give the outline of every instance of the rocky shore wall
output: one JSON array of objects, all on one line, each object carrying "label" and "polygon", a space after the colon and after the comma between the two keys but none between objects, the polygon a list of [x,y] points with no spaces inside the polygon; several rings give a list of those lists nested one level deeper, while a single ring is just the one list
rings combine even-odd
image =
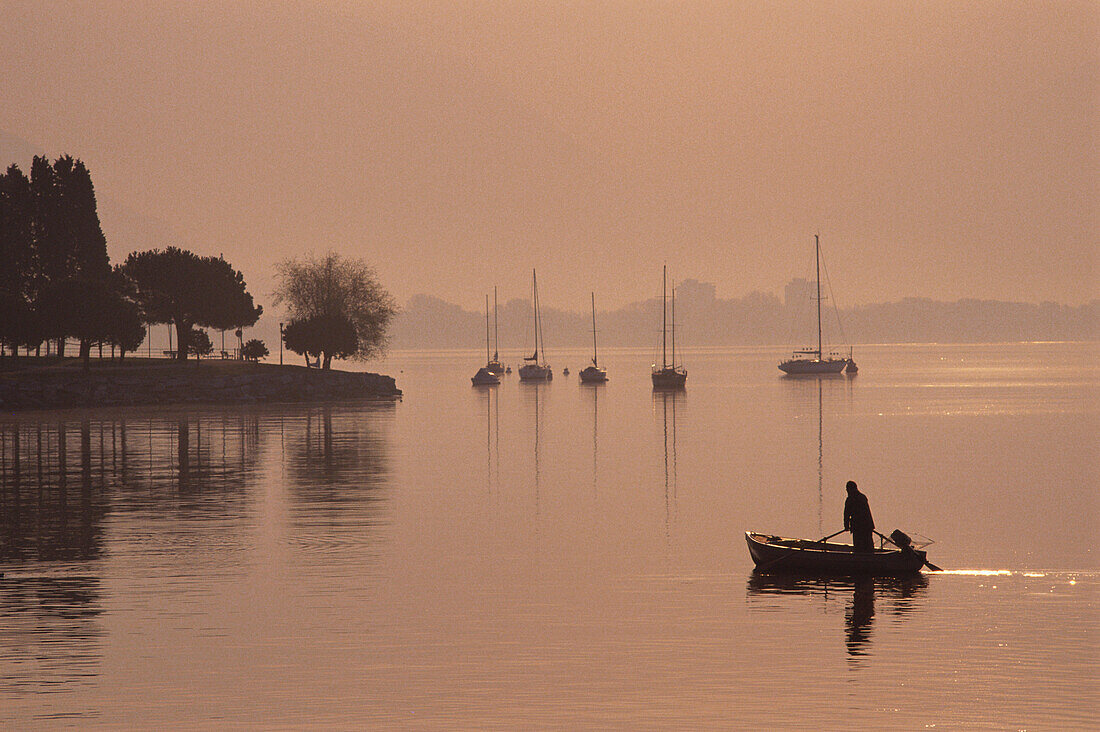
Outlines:
[{"label": "rocky shore wall", "polygon": [[212,404],[312,401],[342,399],[395,399],[402,396],[392,377],[373,373],[333,371],[262,365],[240,372],[210,369],[204,366],[186,365],[178,368],[90,370],[24,371],[0,375],[0,411],[86,407],[200,403]]}]

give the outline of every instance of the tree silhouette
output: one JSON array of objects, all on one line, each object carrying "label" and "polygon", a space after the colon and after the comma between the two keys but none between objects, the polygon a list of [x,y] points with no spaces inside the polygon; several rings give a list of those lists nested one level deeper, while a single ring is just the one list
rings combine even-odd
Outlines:
[{"label": "tree silhouette", "polygon": [[[86,165],[70,156],[62,156],[51,164],[43,155],[33,159],[29,178],[14,164],[0,177],[0,263],[0,291],[7,293],[0,301],[2,319],[18,319],[18,326],[6,328],[5,345],[36,345],[46,338],[57,338],[59,353],[63,354],[65,336],[89,332],[89,316],[99,311],[95,308],[70,309],[75,299],[65,292],[69,286],[80,290],[109,278],[110,269],[105,240],[98,217],[94,188]],[[87,359],[93,341],[81,337],[81,355]],[[11,342],[13,330],[19,330],[18,343]],[[81,323],[71,324],[72,319],[80,319]],[[25,306],[30,306],[30,317]]]},{"label": "tree silhouette", "polygon": [[21,295],[5,290],[0,290],[0,346],[7,347],[11,349],[14,356],[18,347],[25,346],[35,338],[35,334],[39,331],[36,313]]},{"label": "tree silhouette", "polygon": [[258,339],[251,339],[244,344],[242,351],[242,356],[245,360],[256,361],[269,355],[269,351],[264,342]]},{"label": "tree silhouette", "polygon": [[44,289],[42,301],[49,305],[44,315],[62,335],[76,337],[81,343],[80,355],[85,369],[89,368],[91,346],[97,344],[115,344],[124,350],[135,350],[144,337],[144,329],[137,306],[123,295],[112,278],[96,279],[78,277],[50,285]]},{"label": "tree silhouette", "polygon": [[346,258],[336,253],[330,253],[322,258],[308,257],[303,260],[286,260],[277,265],[280,283],[275,295],[275,304],[286,304],[291,318],[284,340],[293,352],[324,356],[323,368],[329,368],[332,357],[367,360],[381,355],[385,352],[387,327],[398,310],[392,298],[379,284],[371,267],[361,260]]},{"label": "tree silhouette", "polygon": [[34,336],[33,312],[31,306],[30,276],[33,264],[32,203],[30,181],[17,165],[11,165],[0,178],[0,264],[0,325],[0,355],[5,345],[14,351]]},{"label": "tree silhouette", "polygon": [[246,288],[243,275],[220,257],[201,257],[191,252],[174,247],[163,249],[131,253],[121,269],[134,285],[135,298],[142,310],[146,323],[174,323],[179,337],[176,359],[185,360],[189,352],[188,341],[194,325],[224,329],[253,325],[262,313],[262,306],[256,306]]},{"label": "tree silhouette", "polygon": [[213,352],[213,345],[211,339],[205,330],[193,328],[187,339],[188,347],[188,351],[199,357],[208,356]]},{"label": "tree silhouette", "polygon": [[359,341],[354,324],[345,317],[321,315],[299,320],[293,320],[284,327],[283,334],[284,342],[289,350],[302,355],[316,358],[323,355],[323,369],[329,369],[333,357],[346,358],[355,354],[359,348]]}]

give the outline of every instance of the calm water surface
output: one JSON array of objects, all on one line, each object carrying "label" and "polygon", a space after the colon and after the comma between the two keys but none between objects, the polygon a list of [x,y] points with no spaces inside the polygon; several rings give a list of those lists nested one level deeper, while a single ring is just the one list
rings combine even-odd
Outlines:
[{"label": "calm water surface", "polygon": [[[859,376],[804,380],[780,378],[777,349],[687,351],[688,390],[655,394],[648,383],[648,352],[607,352],[608,385],[579,386],[582,352],[551,353],[557,376],[550,385],[521,384],[513,374],[498,388],[470,388],[479,352],[397,353],[381,366],[405,391],[404,402],[83,411],[6,415],[0,424],[0,728],[104,727],[693,728],[1083,729],[1100,727],[1100,564],[1097,516],[1100,355],[1096,343],[977,346],[884,346],[859,348]],[[838,530],[847,479],[856,479],[869,496],[878,526],[935,538],[928,556],[950,572],[903,580],[817,581],[754,576],[742,534],[749,529],[815,538]]]}]

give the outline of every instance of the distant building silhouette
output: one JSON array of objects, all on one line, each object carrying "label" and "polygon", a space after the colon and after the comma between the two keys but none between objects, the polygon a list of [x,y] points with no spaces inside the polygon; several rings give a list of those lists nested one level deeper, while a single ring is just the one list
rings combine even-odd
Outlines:
[{"label": "distant building silhouette", "polygon": [[676,296],[679,304],[690,304],[697,307],[710,305],[716,301],[716,286],[711,283],[701,282],[695,279],[687,279],[676,285]]},{"label": "distant building silhouette", "polygon": [[816,297],[814,283],[808,280],[801,278],[794,278],[784,287],[784,307],[788,308],[804,306],[807,302],[811,302],[814,297]]}]

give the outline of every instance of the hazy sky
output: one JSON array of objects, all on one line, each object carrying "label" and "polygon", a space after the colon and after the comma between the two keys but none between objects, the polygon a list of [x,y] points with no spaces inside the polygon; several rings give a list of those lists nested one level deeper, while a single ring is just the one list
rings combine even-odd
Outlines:
[{"label": "hazy sky", "polygon": [[528,295],[531,267],[537,267],[544,303],[582,312],[593,289],[601,308],[658,295],[665,260],[678,277],[712,281],[722,298],[773,290],[812,270],[812,234],[819,230],[840,306],[917,296],[1079,302],[1099,297],[1100,173],[1100,2],[454,2],[51,2],[7,0],[0,4],[0,131],[52,156],[67,152],[83,159],[92,170],[113,260],[138,247],[174,242],[203,253],[224,253],[266,303],[274,261],[298,253],[333,249],[370,260],[399,301],[423,291],[475,309],[495,283],[504,299]]}]

